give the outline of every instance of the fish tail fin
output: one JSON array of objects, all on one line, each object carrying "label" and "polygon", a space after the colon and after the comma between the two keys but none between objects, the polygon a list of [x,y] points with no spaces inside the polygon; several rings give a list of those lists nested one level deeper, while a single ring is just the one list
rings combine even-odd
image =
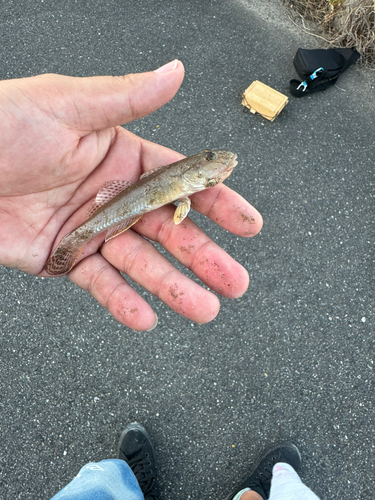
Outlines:
[{"label": "fish tail fin", "polygon": [[55,276],[67,274],[71,270],[81,254],[83,250],[84,246],[77,248],[73,248],[68,245],[59,245],[52,254],[47,261],[44,270],[49,274]]}]

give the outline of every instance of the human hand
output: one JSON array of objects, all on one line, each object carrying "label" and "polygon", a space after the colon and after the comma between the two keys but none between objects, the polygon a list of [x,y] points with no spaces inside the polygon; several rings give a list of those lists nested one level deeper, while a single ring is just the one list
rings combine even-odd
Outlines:
[{"label": "human hand", "polygon": [[[84,221],[93,198],[106,181],[118,179],[136,181],[143,172],[182,159],[180,154],[142,139],[119,126],[153,112],[172,98],[183,81],[184,70],[181,62],[174,61],[154,72],[116,77],[75,78],[52,74],[0,82],[0,228],[1,232],[0,263],[39,276],[48,276],[43,269],[51,251],[67,233]],[[248,285],[248,275],[245,269],[212,241],[188,218],[177,227],[173,222],[173,207],[166,206],[145,216],[129,230],[104,244],[104,234],[93,240],[86,258],[79,262],[68,275],[71,281],[92,294],[118,321],[136,330],[150,330],[156,323],[156,317],[151,307],[126,281],[120,272],[125,273],[180,314],[199,323],[211,321],[219,312],[219,299],[180,272],[146,239],[158,242],[172,255],[188,268],[211,289],[226,297],[234,298],[243,295]],[[262,222],[261,215],[239,195],[224,185],[221,184],[192,196],[192,206],[232,233],[242,236],[253,236],[261,230]]]}]

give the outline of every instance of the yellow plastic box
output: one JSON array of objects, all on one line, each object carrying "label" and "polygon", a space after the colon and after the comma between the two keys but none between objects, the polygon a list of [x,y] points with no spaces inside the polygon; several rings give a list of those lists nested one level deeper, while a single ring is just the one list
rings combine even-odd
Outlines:
[{"label": "yellow plastic box", "polygon": [[288,98],[284,95],[259,81],[254,81],[245,91],[242,96],[242,105],[248,107],[253,114],[257,112],[270,121],[274,121],[274,120],[286,105],[288,102]]}]

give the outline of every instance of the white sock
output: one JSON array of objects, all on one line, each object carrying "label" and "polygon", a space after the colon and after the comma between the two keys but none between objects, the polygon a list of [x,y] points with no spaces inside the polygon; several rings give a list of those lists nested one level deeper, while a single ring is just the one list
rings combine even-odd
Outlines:
[{"label": "white sock", "polygon": [[240,491],[234,496],[232,500],[239,500],[243,493],[247,491],[250,491],[250,488],[246,488]]},{"label": "white sock", "polygon": [[296,471],[288,464],[280,462],[276,464],[273,468],[269,500],[319,500],[319,498],[305,485],[302,482]]}]

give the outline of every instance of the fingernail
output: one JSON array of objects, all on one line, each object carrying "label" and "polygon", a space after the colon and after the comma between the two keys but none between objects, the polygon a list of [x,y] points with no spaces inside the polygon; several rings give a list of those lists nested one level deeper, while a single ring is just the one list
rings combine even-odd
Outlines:
[{"label": "fingernail", "polygon": [[179,62],[178,59],[176,59],[162,66],[155,70],[154,71],[154,72],[159,73],[165,73],[175,70]]},{"label": "fingernail", "polygon": [[157,326],[158,322],[158,317],[155,313],[155,322],[153,326],[148,330],[146,331],[149,332],[150,332]]}]

